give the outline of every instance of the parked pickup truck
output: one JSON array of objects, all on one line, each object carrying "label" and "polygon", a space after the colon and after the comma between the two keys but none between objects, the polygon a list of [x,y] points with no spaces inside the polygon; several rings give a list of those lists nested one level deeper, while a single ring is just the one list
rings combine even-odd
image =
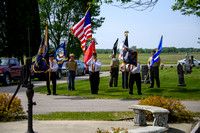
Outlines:
[{"label": "parked pickup truck", "polygon": [[17,59],[15,58],[0,58],[0,82],[1,82],[5,85],[10,85],[12,79],[13,80],[19,80],[21,75],[21,71],[22,65],[21,67]]}]

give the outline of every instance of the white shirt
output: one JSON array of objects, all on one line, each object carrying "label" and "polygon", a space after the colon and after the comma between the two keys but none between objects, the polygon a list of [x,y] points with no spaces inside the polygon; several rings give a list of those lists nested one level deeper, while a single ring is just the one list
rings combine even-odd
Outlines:
[{"label": "white shirt", "polygon": [[[140,64],[138,60],[137,65],[137,67],[135,67],[132,65],[130,65],[130,72],[132,72],[132,74],[139,73],[140,73],[141,69],[140,71]],[[126,67],[126,69],[129,69],[129,64],[127,64]]]},{"label": "white shirt", "polygon": [[89,71],[92,72],[93,72],[92,66],[94,66],[95,70],[95,72],[97,72],[101,70],[101,66],[102,64],[100,60],[98,59],[96,59],[96,61],[92,59],[94,59],[93,55],[91,58],[87,63],[88,66],[89,64]]},{"label": "white shirt", "polygon": [[[52,63],[49,59],[49,61],[50,71],[55,72],[58,70],[58,65],[56,60],[54,59]],[[52,64],[53,62],[53,66]]]}]

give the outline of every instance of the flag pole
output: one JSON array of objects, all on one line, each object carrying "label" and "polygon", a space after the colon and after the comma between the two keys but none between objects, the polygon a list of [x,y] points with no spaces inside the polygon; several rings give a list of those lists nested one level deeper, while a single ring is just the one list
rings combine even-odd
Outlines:
[{"label": "flag pole", "polygon": [[93,39],[91,39],[92,49],[92,53],[94,53],[93,46]]},{"label": "flag pole", "polygon": [[[50,85],[50,69],[48,73],[47,71],[47,86],[48,84],[47,88],[50,89],[51,88]],[[45,42],[48,43],[47,41],[48,37],[48,30],[47,25],[48,27],[48,23],[46,20],[46,29],[45,33],[46,31],[45,35],[46,33],[45,38]],[[47,65],[49,65],[49,46],[48,48],[47,61]],[[47,45],[47,44],[46,43],[46,45]]]},{"label": "flag pole", "polygon": [[[88,4],[90,9],[91,2],[88,2],[87,4],[87,6]],[[91,38],[91,45],[93,41],[93,38]],[[93,44],[92,47],[92,54],[94,52],[93,49]]]},{"label": "flag pole", "polygon": [[[123,78],[124,82],[124,86],[126,89],[127,83],[126,85],[126,80],[129,80],[127,79],[126,78],[126,64],[125,66],[124,79]],[[124,32],[125,36],[125,40],[128,35],[129,31],[126,31]],[[123,57],[124,59],[124,56]]]},{"label": "flag pole", "polygon": [[[66,55],[67,57],[68,55],[68,62],[70,60],[69,53],[70,43],[70,39],[68,39],[67,48],[69,48],[65,51],[67,52]],[[67,86],[68,86],[69,79],[68,76],[68,71],[69,73],[68,68],[66,68],[66,74]],[[66,63],[67,63],[67,62],[66,61]],[[66,65],[65,64],[65,66],[66,66]]]}]

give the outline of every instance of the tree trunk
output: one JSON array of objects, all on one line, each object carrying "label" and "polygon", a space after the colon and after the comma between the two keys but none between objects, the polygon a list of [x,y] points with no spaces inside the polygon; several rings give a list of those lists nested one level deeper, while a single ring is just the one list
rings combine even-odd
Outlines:
[{"label": "tree trunk", "polygon": [[20,57],[21,66],[22,65],[24,65],[24,58],[23,53]]}]

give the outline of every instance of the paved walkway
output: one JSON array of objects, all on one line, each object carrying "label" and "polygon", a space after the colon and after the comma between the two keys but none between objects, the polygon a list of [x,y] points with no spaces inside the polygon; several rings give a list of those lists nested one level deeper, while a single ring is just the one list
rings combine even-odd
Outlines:
[{"label": "paved walkway", "polygon": [[[64,120],[59,121],[55,120],[50,121],[34,120],[33,123],[33,130],[39,133],[56,133],[54,132],[61,133],[96,133],[97,129],[102,129],[111,131],[111,127],[118,128],[118,127],[128,129],[144,128],[143,127],[133,126],[133,122],[131,121],[83,121],[75,120],[77,121],[67,120],[68,121]],[[1,133],[24,133],[27,129],[27,121],[17,121],[15,122],[0,122],[0,128]],[[176,124],[169,124],[169,130],[165,133],[188,133],[190,132],[192,128],[192,124],[184,123],[178,124],[174,123]],[[150,127],[152,124],[152,123],[148,123]]]}]

